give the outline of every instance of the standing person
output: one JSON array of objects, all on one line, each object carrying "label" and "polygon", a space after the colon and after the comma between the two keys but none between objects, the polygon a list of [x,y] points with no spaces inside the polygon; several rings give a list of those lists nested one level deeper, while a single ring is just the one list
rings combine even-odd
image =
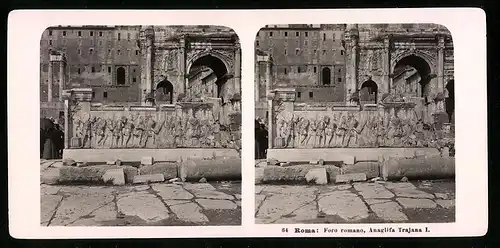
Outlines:
[{"label": "standing person", "polygon": [[43,156],[44,145],[46,137],[45,134],[44,130],[41,127],[40,130],[40,158],[44,157]]},{"label": "standing person", "polygon": [[49,128],[51,129],[46,130],[46,138],[44,143],[43,152],[43,158],[46,159],[55,159],[57,155],[57,150],[54,142],[54,138],[55,128],[53,127]]},{"label": "standing person", "polygon": [[256,159],[260,159],[261,157],[261,143],[260,145],[261,140],[260,136],[262,135],[260,124],[258,120],[256,119],[254,124],[255,132],[255,157]]},{"label": "standing person", "polygon": [[56,122],[54,133],[54,142],[57,152],[57,158],[62,158],[62,154],[64,147],[64,133],[62,130],[60,125]]},{"label": "standing person", "polygon": [[260,144],[262,145],[260,150],[261,152],[261,156],[262,158],[266,158],[267,154],[268,144],[268,132],[264,124],[262,123],[260,123],[261,135],[260,140]]}]

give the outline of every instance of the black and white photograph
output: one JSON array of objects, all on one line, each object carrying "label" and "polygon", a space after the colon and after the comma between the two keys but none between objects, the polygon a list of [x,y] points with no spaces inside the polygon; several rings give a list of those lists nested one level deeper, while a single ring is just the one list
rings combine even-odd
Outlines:
[{"label": "black and white photograph", "polygon": [[40,166],[41,226],[200,226],[241,225],[241,50],[238,35],[229,27],[205,25],[179,26],[116,26],[102,25],[62,26],[50,26],[43,32],[40,42]]},{"label": "black and white photograph", "polygon": [[255,224],[330,223],[455,223],[455,133],[454,47],[451,34],[447,28],[441,25],[426,23],[373,24],[308,24],[266,25],[257,33],[255,43]]}]

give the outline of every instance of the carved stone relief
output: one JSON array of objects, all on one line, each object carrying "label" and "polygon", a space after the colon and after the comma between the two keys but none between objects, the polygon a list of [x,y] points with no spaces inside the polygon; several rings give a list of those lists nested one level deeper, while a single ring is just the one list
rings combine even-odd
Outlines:
[{"label": "carved stone relief", "polygon": [[392,147],[433,147],[437,148],[445,146],[452,146],[455,139],[448,137],[444,137],[440,131],[431,130],[429,126],[418,120],[418,118],[412,108],[404,108],[402,109],[393,109],[382,111],[316,111],[319,113],[313,113],[310,111],[296,111],[292,113],[282,114],[277,115],[275,124],[278,143],[282,146],[277,148],[319,148]]}]

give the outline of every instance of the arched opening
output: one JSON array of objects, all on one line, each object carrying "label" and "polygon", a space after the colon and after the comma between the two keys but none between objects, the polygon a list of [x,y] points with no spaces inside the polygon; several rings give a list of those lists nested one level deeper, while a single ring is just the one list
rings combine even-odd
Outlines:
[{"label": "arched opening", "polygon": [[156,102],[166,102],[172,104],[173,102],[173,86],[171,82],[170,82],[166,79],[164,79],[164,80],[157,84],[155,98]]},{"label": "arched opening", "polygon": [[330,85],[331,81],[331,72],[330,68],[326,67],[322,69],[322,84],[325,85]]},{"label": "arched opening", "polygon": [[446,87],[445,106],[446,112],[448,115],[449,121],[450,123],[454,123],[454,110],[455,106],[454,93],[454,80],[450,80],[447,84]]},{"label": "arched opening", "polygon": [[405,57],[398,61],[394,69],[394,76],[393,80],[394,84],[394,89],[395,93],[401,95],[409,97],[421,97],[425,98],[429,95],[430,91],[431,70],[429,64],[422,58],[418,56],[414,55],[410,55]]},{"label": "arched opening", "polygon": [[368,80],[363,83],[361,87],[360,94],[360,103],[362,104],[373,103],[373,104],[377,103],[377,96],[378,88],[377,84],[373,81],[372,80]]},{"label": "arched opening", "polygon": [[208,54],[195,60],[189,70],[188,75],[188,82],[186,95],[191,98],[210,97],[215,97],[224,99],[230,92],[229,86],[227,82],[230,78],[225,63],[220,59],[210,54]]},{"label": "arched opening", "polygon": [[116,76],[118,86],[119,85],[124,85],[125,83],[125,69],[122,67],[118,67],[116,72],[117,74]]}]

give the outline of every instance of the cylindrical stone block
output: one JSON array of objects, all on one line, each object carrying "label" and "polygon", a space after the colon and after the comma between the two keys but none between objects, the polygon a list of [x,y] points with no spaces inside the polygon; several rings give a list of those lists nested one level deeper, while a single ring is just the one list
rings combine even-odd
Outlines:
[{"label": "cylindrical stone block", "polygon": [[455,176],[455,159],[452,157],[448,158],[438,157],[431,157],[429,158],[399,159],[391,159],[385,163],[385,175],[388,180],[398,180],[403,177],[407,177],[409,179],[440,179],[451,178]]},{"label": "cylindrical stone block", "polygon": [[179,177],[184,181],[197,181],[203,178],[207,179],[208,181],[229,180],[241,180],[241,159],[237,158],[230,158],[226,159],[201,160],[190,160],[184,161],[180,163],[178,169]]}]

